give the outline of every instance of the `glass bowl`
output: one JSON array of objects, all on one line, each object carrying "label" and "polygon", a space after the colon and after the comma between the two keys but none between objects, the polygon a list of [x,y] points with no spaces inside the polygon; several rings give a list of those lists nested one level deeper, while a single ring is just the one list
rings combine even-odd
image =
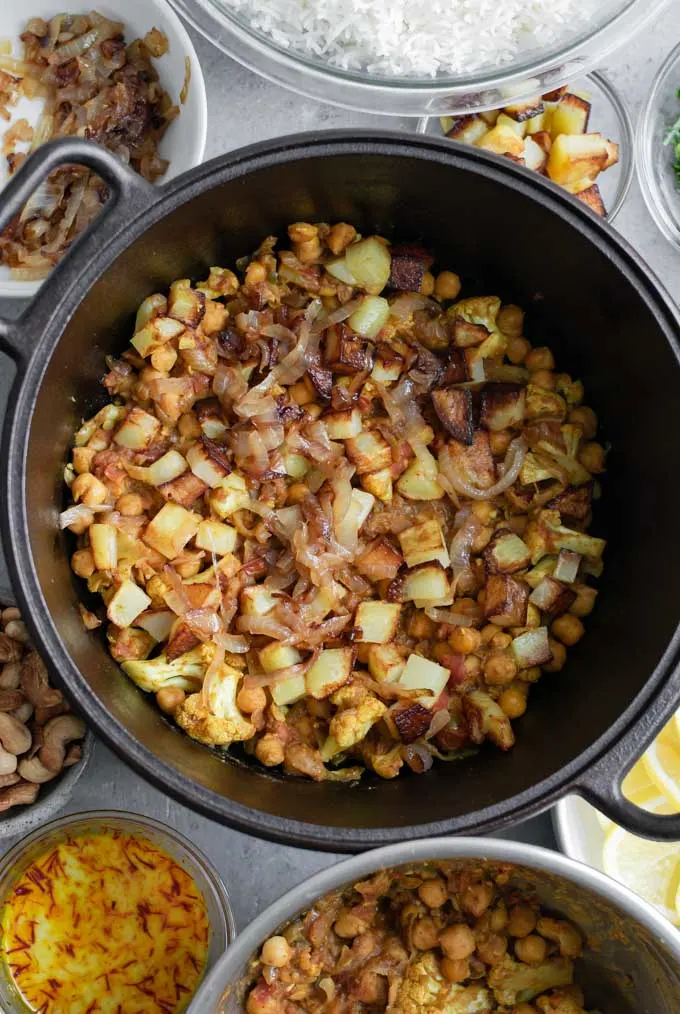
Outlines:
[{"label": "glass bowl", "polygon": [[[211,929],[205,976],[223,954],[236,935],[235,925],[226,888],[209,860],[187,839],[168,826],[144,815],[112,810],[95,810],[69,815],[51,822],[25,837],[0,859],[0,910],[10,890],[27,868],[45,849],[58,844],[74,833],[118,830],[145,838],[168,853],[192,878],[204,898]],[[19,995],[9,975],[6,965],[3,960],[0,964],[0,1009],[3,1014],[29,1014],[30,1009]]]},{"label": "glass bowl", "polygon": [[677,94],[680,87],[680,46],[677,46],[668,56],[657,73],[649,95],[641,112],[637,135],[637,168],[640,185],[645,202],[656,224],[667,240],[680,250],[680,180],[676,175],[673,166],[675,159],[673,146],[665,143],[669,127],[680,118],[680,99]]},{"label": "glass bowl", "polygon": [[[626,105],[618,92],[605,75],[600,72],[594,72],[578,80],[569,81],[570,89],[588,98],[592,105],[588,129],[599,132],[605,137],[619,143],[619,162],[599,174],[597,181],[607,212],[607,221],[612,222],[620,210],[629,191],[634,173],[635,161],[635,142],[632,121]],[[444,136],[438,117],[422,117],[418,123],[417,131],[429,135]]]},{"label": "glass bowl", "polygon": [[399,116],[414,116],[465,112],[505,105],[508,100],[550,90],[583,75],[614,50],[632,38],[668,4],[670,0],[609,0],[602,4],[596,21],[588,30],[567,37],[561,45],[548,49],[528,50],[513,62],[500,66],[488,66],[471,74],[454,77],[417,78],[377,76],[362,72],[344,71],[319,58],[312,58],[287,48],[250,26],[246,20],[231,11],[227,0],[170,0],[177,10],[209,40],[234,59],[268,79],[306,96],[358,111]]}]

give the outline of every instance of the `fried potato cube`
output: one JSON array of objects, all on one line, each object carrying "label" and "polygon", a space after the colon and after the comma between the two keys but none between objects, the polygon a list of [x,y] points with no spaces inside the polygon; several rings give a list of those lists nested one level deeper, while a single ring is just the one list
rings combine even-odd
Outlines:
[{"label": "fried potato cube", "polygon": [[160,420],[155,416],[134,405],[114,434],[113,441],[120,446],[135,451],[143,451],[149,446],[159,433],[161,426]]},{"label": "fried potato cube", "polygon": [[406,565],[410,568],[431,561],[437,561],[445,568],[449,566],[450,559],[441,525],[437,519],[428,519],[401,532],[398,536]]},{"label": "fried potato cube", "polygon": [[355,437],[362,432],[362,421],[360,412],[358,408],[327,412],[323,415],[322,420],[325,424],[330,439],[335,440],[343,440]]},{"label": "fried potato cube", "polygon": [[188,467],[187,462],[183,456],[175,450],[170,450],[149,466],[147,472],[147,476],[149,483],[155,486],[159,486],[172,481],[185,473]]},{"label": "fried potato cube", "polygon": [[544,103],[540,97],[536,97],[525,101],[508,105],[503,108],[503,114],[519,123],[524,123],[533,119],[544,112]]},{"label": "fried potato cube", "polygon": [[571,584],[576,582],[582,558],[580,555],[569,550],[560,550],[555,567],[554,574],[555,578],[564,583]]},{"label": "fried potato cube", "polygon": [[323,699],[345,684],[349,679],[352,672],[355,656],[355,651],[350,647],[323,649],[317,659],[308,670],[305,677],[306,692],[316,699]]},{"label": "fried potato cube", "polygon": [[548,159],[547,172],[550,179],[557,183],[565,184],[574,182],[585,177],[595,178],[605,166],[609,153],[606,140],[598,133],[592,134],[561,134],[554,138]]},{"label": "fried potato cube", "polygon": [[361,602],[357,608],[354,621],[355,633],[355,639],[357,643],[374,643],[381,644],[394,640],[398,630],[401,611],[402,606],[398,603],[392,603],[374,600]]},{"label": "fried potato cube", "polygon": [[445,131],[446,136],[453,140],[468,144],[474,144],[482,138],[489,130],[489,126],[481,116],[471,115],[452,117],[451,125]]},{"label": "fried potato cube", "polygon": [[186,451],[186,459],[193,473],[212,489],[220,485],[231,469],[227,447],[203,435]]},{"label": "fried potato cube", "polygon": [[209,499],[212,510],[220,517],[225,518],[246,506],[249,501],[248,489],[245,478],[237,473],[231,472],[219,486],[211,492]]},{"label": "fried potato cube", "polygon": [[542,99],[547,103],[557,103],[568,90],[568,85],[564,85],[543,94]]},{"label": "fried potato cube", "polygon": [[397,682],[403,671],[405,664],[405,660],[398,648],[393,642],[383,644],[371,644],[368,655],[368,666],[370,674],[376,681]]},{"label": "fried potato cube", "polygon": [[392,466],[392,451],[388,442],[377,430],[366,430],[346,440],[345,447],[348,458],[355,466],[358,475],[378,471]]},{"label": "fried potato cube", "polygon": [[143,612],[151,605],[151,598],[132,581],[126,580],[121,583],[108,603],[107,610],[108,619],[117,626],[122,628],[130,626],[137,618]]},{"label": "fried potato cube", "polygon": [[463,697],[463,709],[468,725],[471,740],[476,743],[482,743],[487,736],[495,745],[504,750],[510,749],[515,744],[515,738],[510,721],[495,700],[487,693],[483,691],[473,691]]},{"label": "fried potato cube", "polygon": [[354,336],[345,329],[334,326],[327,330],[325,357],[327,365],[337,374],[350,375],[371,369],[371,358],[367,342]]},{"label": "fried potato cube", "polygon": [[549,641],[548,629],[545,625],[527,631],[514,638],[511,647],[512,652],[519,669],[531,668],[545,664],[552,660],[552,651]]},{"label": "fried potato cube", "polygon": [[[532,134],[532,139],[545,153],[547,157],[549,155],[552,147],[552,139],[550,133],[545,128]],[[544,172],[547,168],[547,159],[542,171]]]},{"label": "fried potato cube", "polygon": [[336,527],[337,538],[341,545],[353,545],[364,523],[367,519],[375,503],[375,497],[367,492],[354,488],[352,491],[350,505],[344,518]]},{"label": "fried potato cube", "polygon": [[190,279],[179,279],[171,284],[169,292],[168,315],[192,327],[196,327],[201,321],[205,312],[206,298],[204,292],[192,289]]},{"label": "fried potato cube", "polygon": [[372,495],[378,499],[386,503],[391,503],[393,496],[393,482],[391,468],[387,467],[375,472],[372,472],[361,476],[360,481],[363,488]]},{"label": "fried potato cube", "polygon": [[90,548],[93,558],[95,567],[98,571],[111,570],[117,568],[118,558],[118,549],[117,530],[113,525],[94,523],[88,529]]},{"label": "fried potato cube", "polygon": [[274,703],[280,707],[291,705],[306,696],[306,688],[305,677],[302,675],[297,675],[289,678],[278,683],[272,688],[271,693]]},{"label": "fried potato cube", "polygon": [[237,530],[231,526],[215,520],[204,520],[199,523],[195,541],[197,548],[213,553],[217,556],[223,556],[234,551],[236,547],[238,536]]},{"label": "fried potato cube", "polygon": [[438,604],[451,599],[451,589],[447,572],[440,563],[435,561],[423,564],[409,570],[403,579],[401,587],[401,601],[414,601],[417,606]]},{"label": "fried potato cube", "polygon": [[529,548],[515,533],[508,531],[501,531],[496,533],[484,552],[484,560],[489,573],[501,573],[512,574],[529,566],[531,556]]},{"label": "fried potato cube", "polygon": [[408,657],[402,674],[399,679],[399,686],[405,689],[414,690],[424,690],[428,692],[418,699],[418,703],[427,709],[431,709],[445,688],[451,675],[449,669],[412,652]]},{"label": "fried potato cube", "polygon": [[449,449],[456,469],[462,480],[477,488],[485,489],[494,485],[496,481],[496,469],[490,446],[488,433],[483,430],[477,430],[474,435],[473,444],[469,447],[455,440],[450,441]]},{"label": "fried potato cube", "polygon": [[271,673],[298,664],[302,661],[302,657],[299,651],[294,647],[276,642],[271,642],[259,651],[258,655],[260,663],[265,673]]},{"label": "fried potato cube", "polygon": [[529,602],[534,605],[552,618],[567,611],[576,599],[576,592],[566,587],[553,577],[547,575],[530,594]]},{"label": "fried potato cube", "polygon": [[428,731],[432,718],[430,711],[420,703],[416,702],[409,704],[403,701],[400,706],[392,709],[391,717],[403,743],[412,743]]},{"label": "fried potato cube", "polygon": [[178,337],[185,331],[185,325],[179,321],[169,317],[155,317],[137,331],[131,340],[131,344],[140,355],[145,358],[168,341]]},{"label": "fried potato cube", "polygon": [[506,123],[500,123],[500,117],[495,126],[476,142],[475,146],[499,155],[509,155],[522,159],[524,151],[523,136]]},{"label": "fried potato cube", "polygon": [[589,187],[576,194],[577,198],[597,214],[602,217],[606,217],[607,211],[598,184],[591,184]]},{"label": "fried potato cube", "polygon": [[436,460],[426,449],[422,449],[398,480],[397,487],[400,493],[409,499],[426,501],[439,499],[444,496],[444,491],[437,481],[438,469]]},{"label": "fried potato cube", "polygon": [[615,164],[617,164],[619,160],[619,144],[610,140],[606,140],[607,151],[608,153],[606,162],[604,168],[605,169],[609,168]]},{"label": "fried potato cube", "polygon": [[166,503],[147,526],[142,536],[143,541],[149,546],[169,559],[176,557],[190,540],[196,535],[200,518],[176,503]]},{"label": "fried potato cube", "polygon": [[547,166],[548,154],[540,144],[531,136],[526,136],[524,143],[524,159],[526,167],[543,174]]},{"label": "fried potato cube", "polygon": [[453,340],[456,346],[460,348],[467,348],[471,346],[478,345],[488,337],[490,332],[484,325],[468,321],[461,318],[455,318],[453,324]]},{"label": "fried potato cube", "polygon": [[158,487],[159,493],[167,500],[176,503],[185,508],[191,507],[198,498],[203,495],[208,488],[205,482],[190,471],[186,471],[179,477]]},{"label": "fried potato cube", "polygon": [[380,536],[371,543],[359,556],[355,562],[355,566],[359,573],[370,581],[393,580],[396,576],[403,562],[403,557],[385,536]]},{"label": "fried potato cube", "polygon": [[524,122],[526,122],[526,137],[531,136],[543,131],[549,132],[550,123],[552,116],[552,110],[544,109]]},{"label": "fried potato cube", "polygon": [[199,637],[192,631],[184,620],[180,617],[174,623],[169,635],[168,642],[165,649],[165,656],[168,661],[172,661],[177,658],[196,647],[201,643]]},{"label": "fried potato cube", "polygon": [[491,431],[501,431],[508,428],[519,427],[524,419],[526,404],[525,390],[521,385],[510,383],[487,383],[481,394],[481,406],[480,421],[482,426]]},{"label": "fried potato cube", "polygon": [[452,387],[444,387],[432,391],[431,396],[432,404],[443,426],[454,438],[462,443],[469,445],[473,442],[473,398],[471,390]]},{"label": "fried potato cube", "polygon": [[253,585],[245,588],[240,592],[239,600],[241,613],[246,616],[264,616],[276,606],[278,600],[274,594],[267,588],[261,585]]},{"label": "fried potato cube", "polygon": [[403,357],[397,355],[388,360],[380,356],[374,363],[370,376],[373,381],[388,386],[398,380],[404,368],[404,362]]},{"label": "fried potato cube", "polygon": [[484,609],[485,617],[493,624],[503,627],[522,627],[526,621],[528,604],[529,590],[528,585],[506,574],[491,574],[486,580]]},{"label": "fried potato cube", "polygon": [[554,140],[561,134],[571,135],[586,134],[591,108],[591,103],[577,95],[567,92],[563,96],[558,104],[552,112],[551,128],[550,132]]}]

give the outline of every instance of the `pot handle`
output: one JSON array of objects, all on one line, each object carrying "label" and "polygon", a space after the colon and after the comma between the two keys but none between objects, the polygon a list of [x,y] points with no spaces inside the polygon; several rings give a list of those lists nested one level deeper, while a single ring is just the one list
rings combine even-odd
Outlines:
[{"label": "pot handle", "polygon": [[74,250],[87,264],[87,252],[92,256],[129,221],[139,212],[146,209],[158,199],[157,190],[105,148],[95,142],[79,138],[64,138],[48,142],[38,148],[10,180],[0,194],[0,232],[17,215],[42,181],[54,170],[66,164],[80,164],[92,170],[106,182],[110,189],[110,196],[97,217],[50,274],[49,285],[44,285],[29,306],[17,320],[10,321],[0,317],[0,350],[12,358],[21,373],[30,356],[35,330],[29,325],[39,306],[48,303],[54,306],[68,287],[68,265]]},{"label": "pot handle", "polygon": [[622,783],[629,770],[673,715],[680,701],[680,668],[676,668],[654,702],[607,753],[578,778],[574,790],[617,824],[638,836],[663,841],[680,841],[680,813],[665,815],[652,813],[633,804],[622,793]]}]

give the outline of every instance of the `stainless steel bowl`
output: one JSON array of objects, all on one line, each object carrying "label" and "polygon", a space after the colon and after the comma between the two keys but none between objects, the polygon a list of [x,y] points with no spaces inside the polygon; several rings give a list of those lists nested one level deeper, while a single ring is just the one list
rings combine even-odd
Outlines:
[{"label": "stainless steel bowl", "polygon": [[444,838],[405,843],[375,850],[342,862],[319,873],[284,895],[243,931],[214,968],[191,1004],[188,1014],[242,1014],[244,981],[251,958],[257,953],[263,941],[325,894],[365,878],[378,870],[434,860],[452,860],[479,867],[480,862],[508,862],[515,866],[510,883],[521,890],[535,890],[542,904],[574,922],[585,936],[588,946],[578,964],[578,981],[583,985],[590,1003],[611,1014],[677,1014],[680,994],[680,934],[646,902],[604,875],[552,851],[516,842],[475,838]]}]

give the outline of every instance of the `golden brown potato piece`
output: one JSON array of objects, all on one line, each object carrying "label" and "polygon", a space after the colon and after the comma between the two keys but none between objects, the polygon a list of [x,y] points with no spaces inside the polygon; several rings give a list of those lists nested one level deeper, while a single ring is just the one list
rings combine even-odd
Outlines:
[{"label": "golden brown potato piece", "polygon": [[525,583],[505,574],[491,574],[488,578],[485,586],[486,594],[484,606],[485,617],[492,623],[498,626],[523,626],[526,621],[529,595],[529,588]]},{"label": "golden brown potato piece", "polygon": [[432,403],[443,426],[455,439],[470,446],[473,442],[473,398],[470,390],[451,387],[434,390],[431,395]]}]

